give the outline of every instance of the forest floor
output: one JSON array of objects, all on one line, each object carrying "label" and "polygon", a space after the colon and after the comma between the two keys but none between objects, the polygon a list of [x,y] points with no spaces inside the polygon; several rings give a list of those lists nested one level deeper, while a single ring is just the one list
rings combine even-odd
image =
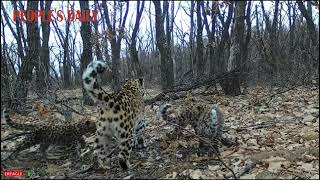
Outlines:
[{"label": "forest floor", "polygon": [[[249,88],[247,94],[234,97],[226,96],[221,93],[209,95],[197,95],[198,98],[209,103],[218,103],[224,114],[226,131],[238,140],[238,145],[231,147],[221,146],[220,151],[220,160],[215,156],[198,156],[196,149],[199,139],[186,131],[182,137],[170,139],[168,135],[173,131],[173,127],[157,117],[158,105],[146,106],[146,119],[148,123],[145,134],[146,148],[134,150],[131,159],[132,169],[128,171],[123,171],[118,167],[116,154],[113,154],[110,169],[102,171],[90,171],[83,173],[73,173],[80,169],[73,167],[67,158],[56,158],[63,153],[53,148],[48,150],[48,161],[45,163],[38,161],[36,157],[41,155],[36,147],[21,152],[17,158],[5,164],[7,169],[25,169],[27,177],[36,178],[106,178],[140,178],[144,179],[155,178],[171,178],[214,179],[233,178],[232,173],[222,164],[221,160],[236,174],[237,178],[254,179],[274,179],[283,178],[287,179],[304,178],[319,179],[319,87],[317,85],[306,87],[301,86],[288,90],[281,88],[266,88],[261,87]],[[96,112],[98,108],[82,106],[79,100],[73,100],[69,105],[80,112]],[[83,149],[83,159],[80,163],[86,167],[91,164],[87,156],[90,149]],[[81,90],[77,89],[62,92],[67,97],[81,96]],[[149,96],[155,96],[160,91],[148,89]],[[1,140],[7,133],[8,129],[2,128],[1,133]],[[86,141],[91,146],[94,138],[89,136]],[[176,100],[169,103],[178,103],[182,100]]]}]

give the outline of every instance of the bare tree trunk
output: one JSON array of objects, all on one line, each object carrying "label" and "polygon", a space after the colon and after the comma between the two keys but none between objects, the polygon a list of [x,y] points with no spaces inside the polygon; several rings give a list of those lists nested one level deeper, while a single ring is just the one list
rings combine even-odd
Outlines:
[{"label": "bare tree trunk", "polygon": [[[126,10],[124,15],[122,18],[122,6],[120,9],[120,18],[118,30],[119,32],[119,36],[117,36],[116,31],[117,31],[115,26],[116,24],[116,18],[115,18],[113,19],[113,23],[111,24],[109,16],[108,9],[107,5],[105,1],[103,1],[102,4],[104,11],[105,18],[108,29],[108,33],[111,45],[112,63],[112,89],[116,91],[120,89],[121,88],[120,79],[120,54],[121,42],[124,35],[124,31],[125,23],[127,18],[129,6],[129,1],[126,2]],[[117,13],[116,6],[116,1],[114,1],[114,16],[116,17],[116,11]]]},{"label": "bare tree trunk", "polygon": [[[22,61],[22,65],[20,70],[18,74],[17,81],[14,94],[15,99],[13,99],[12,108],[13,109],[17,109],[25,104],[26,100],[27,100],[28,88],[30,81],[31,83],[32,77],[32,71],[35,66],[35,63],[39,62],[39,34],[38,23],[34,21],[30,22],[26,22],[27,24],[27,44],[28,42],[27,54],[26,58]],[[30,10],[38,10],[38,1],[28,1],[27,4],[27,9]]]},{"label": "bare tree trunk", "polygon": [[[103,61],[107,63],[110,68],[112,66],[109,53],[109,47],[108,36],[105,18],[103,11],[100,10],[102,23],[102,32],[104,32],[103,34],[101,50],[102,48],[102,57],[104,57]],[[104,85],[111,84],[112,82],[112,78],[110,72],[111,71],[105,71],[105,75],[104,78],[101,79],[101,84]],[[97,51],[97,56],[99,59],[99,54]],[[94,1],[97,3],[98,5],[98,1]],[[110,69],[109,67],[108,69]]]},{"label": "bare tree trunk", "polygon": [[[101,43],[97,42],[95,44],[97,59],[99,60],[103,60],[102,52],[101,49],[100,44]],[[94,21],[93,24],[94,29],[95,33],[95,34],[99,34],[98,29],[98,20],[96,21]],[[99,4],[97,0],[95,0],[94,3],[94,7],[97,12],[99,8]]]},{"label": "bare tree trunk", "polygon": [[[262,60],[262,62],[260,63],[268,62],[268,57],[264,43],[263,38],[262,32],[260,30],[259,25],[260,27],[259,20],[258,7],[259,6],[255,5],[256,24],[257,36],[258,42],[257,44],[258,48],[257,48]],[[259,66],[260,69],[258,71],[258,79],[260,79],[260,75],[262,75],[262,72],[261,71],[263,67],[261,66]]]},{"label": "bare tree trunk", "polygon": [[[243,59],[244,48],[243,50],[244,42],[243,38],[244,36],[244,27],[245,13],[246,1],[236,1],[235,4],[235,24],[233,34],[232,34],[230,54],[227,66],[227,71],[230,72],[234,71],[236,72],[224,79],[224,82],[223,89],[226,95],[239,95],[241,94],[240,85],[240,75],[241,69],[243,66]],[[238,67],[240,72],[234,70],[238,69]]]},{"label": "bare tree trunk", "polygon": [[[151,12],[151,8],[152,4],[150,3],[149,2],[149,7],[148,11],[149,17],[149,21],[151,41],[151,51],[150,55],[151,57],[149,58],[154,59],[156,50],[155,45],[154,34],[153,29],[154,29],[152,25],[153,24],[152,21]],[[155,68],[156,70],[156,67],[155,67],[157,63],[157,61],[152,61],[154,62],[150,62],[151,70],[150,69],[150,74],[148,79],[151,81],[153,78],[153,73]]]},{"label": "bare tree trunk", "polygon": [[[71,68],[69,52],[69,41],[70,27],[70,23],[68,20],[66,23],[66,28],[65,32],[66,34],[63,41],[63,50],[64,48],[63,55],[63,84],[65,89],[68,89],[71,85]],[[67,1],[67,4],[69,4],[69,1]]]},{"label": "bare tree trunk", "polygon": [[152,53],[153,52],[155,52],[155,47],[154,36],[152,23],[151,10],[151,2],[149,5],[149,13],[148,11],[149,17],[149,21],[150,25],[149,23],[150,28],[151,40]]},{"label": "bare tree trunk", "polygon": [[[18,55],[21,61],[23,61],[25,57],[24,47],[25,48],[26,48],[26,44],[23,31],[23,26],[22,28],[19,16],[16,20],[16,29],[15,31],[11,24],[8,13],[7,13],[5,8],[2,2],[1,3],[1,8],[3,12],[4,16],[4,18],[6,21],[8,26],[16,41],[18,46]],[[12,1],[12,4],[14,8],[14,10],[18,10],[17,7],[17,2]],[[18,63],[18,67],[20,68],[21,66],[19,60]],[[25,9],[21,9],[19,10],[23,10]],[[23,41],[23,45],[22,43]]]},{"label": "bare tree trunk", "polygon": [[306,20],[307,21],[307,25],[309,32],[309,36],[312,41],[312,45],[317,47],[318,41],[319,43],[316,31],[315,25],[312,19],[312,18],[305,7],[302,1],[301,0],[297,0],[298,7],[303,16]]},{"label": "bare tree trunk", "polygon": [[6,107],[10,107],[11,101],[10,91],[9,80],[9,74],[7,60],[4,52],[1,52],[1,107],[5,106]]},{"label": "bare tree trunk", "polygon": [[233,14],[234,9],[233,4],[230,4],[228,9],[228,13],[227,18],[225,22],[223,21],[222,17],[219,16],[219,18],[223,27],[222,31],[222,35],[219,45],[218,43],[218,48],[215,55],[216,55],[217,65],[215,71],[218,74],[224,73],[226,70],[226,65],[225,61],[223,57],[224,53],[225,45],[229,39],[229,29],[231,22]]},{"label": "bare tree trunk", "polygon": [[[38,65],[37,78],[36,80],[38,89],[40,94],[45,94],[46,91],[48,87],[49,73],[50,55],[48,41],[49,43],[50,31],[50,21],[48,22],[42,22],[42,45],[40,53],[40,60]],[[46,0],[45,5],[43,0],[41,0],[40,3],[41,9],[45,9],[45,18],[48,18],[48,11],[50,10],[52,1],[47,1]]]},{"label": "bare tree trunk", "polygon": [[[91,27],[90,22],[86,22],[84,20],[81,24],[80,30],[83,44],[83,49],[81,57],[81,73],[82,75],[83,71],[92,60],[92,53],[91,34]],[[89,96],[84,88],[82,87],[83,97],[83,103],[87,105],[93,105],[93,101]],[[81,9],[84,10],[89,10],[89,6],[88,1],[79,1]],[[83,82],[82,85],[83,86]]]},{"label": "bare tree trunk", "polygon": [[193,37],[194,33],[194,8],[195,4],[194,0],[191,0],[190,18],[190,32],[189,36],[190,50],[190,57],[189,68],[191,72],[191,78],[193,79],[194,74],[193,70],[194,72],[194,66],[193,68],[194,60],[194,35]]},{"label": "bare tree trunk", "polygon": [[294,33],[296,21],[296,6],[295,2],[293,5],[292,1],[290,1],[288,0],[288,6],[287,4],[288,9],[288,13],[289,27],[289,46],[290,44],[289,54],[292,55],[294,51],[294,41],[295,35]]},{"label": "bare tree trunk", "polygon": [[[168,52],[169,50],[171,55],[172,55],[174,51],[174,47],[172,34],[173,30],[174,15],[172,12],[169,16],[169,1],[164,1],[165,5],[164,7],[165,9],[166,29],[166,33],[168,48]],[[174,56],[172,56],[173,70],[173,79],[175,76],[175,69]],[[171,10],[171,12],[173,7],[174,9],[174,3],[172,3]]]},{"label": "bare tree trunk", "polygon": [[[306,9],[302,1],[301,0],[297,0],[298,7],[301,13],[306,20],[309,33],[309,38],[311,41],[311,52],[313,52],[315,53],[311,61],[309,69],[311,69],[314,67],[319,67],[319,36],[316,30],[316,28],[312,18],[312,11],[310,2],[308,2],[308,9]],[[316,68],[316,76],[319,76],[319,68]]]},{"label": "bare tree trunk", "polygon": [[204,77],[205,73],[204,68],[205,70],[205,60],[203,56],[204,49],[202,35],[203,29],[203,25],[201,15],[201,3],[203,3],[203,1],[198,1],[196,2],[197,8],[196,6],[197,22],[197,33],[196,37],[197,41],[197,56],[195,64],[196,68],[196,79],[199,80]]},{"label": "bare tree trunk", "polygon": [[275,64],[276,70],[276,74],[274,74],[276,78],[276,82],[278,82],[278,78],[280,77],[280,68],[282,68],[280,63],[281,61],[281,59],[279,49],[279,40],[277,35],[277,31],[279,30],[278,26],[279,16],[279,0],[275,0],[275,8],[273,16],[273,18],[270,35],[270,40],[269,44],[270,44],[271,55],[272,59]]},{"label": "bare tree trunk", "polygon": [[295,73],[293,69],[294,68],[296,63],[296,59],[294,53],[295,53],[294,48],[295,50],[295,45],[294,41],[295,39],[295,35],[294,30],[295,32],[296,16],[296,3],[293,2],[288,0],[287,3],[288,11],[289,29],[289,49],[288,56],[292,56],[292,58],[289,58],[288,61],[288,71],[294,75]]},{"label": "bare tree trunk", "polygon": [[[58,38],[63,49],[62,70],[60,70],[62,77],[63,84],[63,88],[68,89],[71,85],[71,63],[69,51],[69,46],[70,22],[68,21],[66,22],[65,31],[66,34],[64,35],[57,23],[57,20],[55,20],[54,22],[53,20],[53,25],[58,36]],[[71,5],[71,6],[73,10],[74,5],[75,4]],[[67,1],[67,4],[69,4],[69,1]]]},{"label": "bare tree trunk", "polygon": [[214,56],[214,48],[215,38],[214,40],[215,33],[216,21],[217,11],[217,7],[218,3],[216,2],[212,2],[212,10],[211,12],[212,26],[210,31],[209,23],[208,23],[206,10],[204,6],[204,5],[203,1],[201,4],[203,17],[205,28],[208,35],[208,46],[207,46],[209,53],[209,60],[210,66],[209,71],[210,76],[212,76],[215,74],[214,67],[215,65],[216,67]]},{"label": "bare tree trunk", "polygon": [[[137,34],[139,29],[140,21],[144,7],[144,2],[146,1],[142,0],[141,8],[140,5],[140,0],[138,0],[137,3],[137,10],[136,19],[133,30],[131,38],[130,50],[130,54],[133,67],[134,75],[135,76],[140,78],[143,77],[143,73],[141,65],[139,60],[137,48],[136,50],[136,42]],[[129,71],[131,70],[129,69],[128,69]]]},{"label": "bare tree trunk", "polygon": [[279,71],[281,59],[279,55],[279,44],[276,32],[277,32],[279,8],[279,0],[275,0],[275,8],[274,10],[272,24],[271,23],[269,17],[266,12],[265,10],[263,1],[260,1],[263,15],[265,19],[266,23],[266,28],[268,35],[268,45],[270,46],[269,51],[270,51],[265,59],[268,63],[270,67],[269,70],[269,77],[272,81],[273,82],[277,83],[280,71]]},{"label": "bare tree trunk", "polygon": [[[10,107],[11,105],[11,95],[10,91],[9,74],[7,54],[7,50],[6,35],[7,34],[3,33],[2,36],[3,44],[1,54],[1,108],[5,106],[6,107]],[[4,23],[5,22],[1,21],[2,28],[2,32],[4,32],[4,28],[5,28]]]},{"label": "bare tree trunk", "polygon": [[161,85],[163,90],[167,89],[173,86],[174,82],[173,62],[172,59],[171,53],[168,42],[166,38],[166,35],[164,29],[164,22],[165,14],[168,9],[164,8],[163,12],[162,13],[161,5],[160,1],[153,1],[155,9],[156,36],[157,46],[159,48],[161,59]]},{"label": "bare tree trunk", "polygon": [[242,57],[242,61],[243,65],[240,65],[243,67],[239,70],[241,70],[240,79],[244,84],[245,91],[247,91],[247,85],[248,87],[247,80],[248,82],[247,75],[249,72],[249,64],[246,62],[248,62],[249,46],[250,41],[251,37],[251,1],[248,1],[246,14],[245,17],[247,27],[246,30],[246,34],[244,44],[242,50],[243,50]]}]

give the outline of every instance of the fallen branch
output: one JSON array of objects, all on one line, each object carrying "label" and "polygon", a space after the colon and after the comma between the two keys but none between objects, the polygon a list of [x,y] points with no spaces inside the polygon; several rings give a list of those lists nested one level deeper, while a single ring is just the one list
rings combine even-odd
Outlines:
[{"label": "fallen branch", "polygon": [[186,97],[187,95],[187,93],[178,94],[174,93],[170,93],[166,94],[165,93],[161,93],[159,94],[155,97],[150,99],[144,100],[145,104],[150,105],[158,101],[161,101],[166,100],[164,101],[174,100]]},{"label": "fallen branch", "polygon": [[[178,94],[175,92],[170,92],[166,94],[165,93],[161,93],[156,96],[153,98],[145,100],[144,102],[146,105],[150,105],[153,104],[158,101],[166,101],[175,100],[187,97],[187,91],[183,91],[185,92],[179,92],[179,94]],[[198,93],[191,93],[193,96],[198,95],[212,95],[216,93],[200,92]]]},{"label": "fallen branch", "polygon": [[[287,92],[294,89],[299,87],[303,85],[296,85],[298,86],[293,86],[289,88],[275,93],[270,95],[266,95],[266,96],[259,98],[262,100],[258,101],[251,106],[255,106],[260,104],[265,101],[267,102],[264,103],[266,104],[269,104],[272,99],[277,95],[279,95]],[[270,98],[268,101],[266,101],[267,99]]]},{"label": "fallen branch", "polygon": [[82,97],[65,97],[64,99],[56,100],[55,103],[58,103],[67,102],[71,100],[81,100]]},{"label": "fallen branch", "polygon": [[275,123],[268,124],[262,123],[261,124],[253,125],[246,126],[244,127],[240,127],[236,129],[237,132],[245,130],[246,130],[250,129],[248,128],[255,129],[270,128],[274,126]]},{"label": "fallen branch", "polygon": [[188,85],[179,85],[167,90],[165,90],[161,93],[155,97],[151,99],[147,100],[145,100],[145,104],[149,104],[148,105],[152,104],[157,101],[166,100],[166,101],[171,99],[172,100],[178,99],[187,96],[185,95],[180,96],[173,93],[184,91],[187,91],[198,88],[202,86],[209,86],[213,85],[219,81],[227,77],[228,78],[232,78],[232,77],[235,73],[239,71],[239,68],[233,70],[228,72],[222,73],[206,80],[202,81],[198,81]]},{"label": "fallen branch", "polygon": [[277,95],[279,95],[285,93],[298,87],[300,86],[294,86],[292,87],[279,92],[273,94],[268,98],[270,98],[269,101],[266,102],[266,104],[270,104],[268,103]]}]

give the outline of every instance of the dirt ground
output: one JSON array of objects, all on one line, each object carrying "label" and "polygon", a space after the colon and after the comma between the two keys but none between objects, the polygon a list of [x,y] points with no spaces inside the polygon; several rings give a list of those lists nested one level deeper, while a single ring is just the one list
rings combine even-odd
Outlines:
[{"label": "dirt ground", "polygon": [[[247,94],[235,97],[225,96],[221,93],[209,95],[197,95],[197,98],[206,103],[218,103],[225,116],[225,131],[238,141],[238,145],[231,147],[220,146],[220,160],[215,156],[203,155],[199,157],[197,146],[199,139],[185,131],[184,136],[175,138],[169,136],[173,130],[173,126],[158,118],[157,113],[159,109],[158,105],[146,105],[146,121],[148,122],[145,134],[146,147],[142,149],[135,149],[132,154],[131,159],[132,168],[128,171],[121,170],[117,164],[116,154],[114,153],[110,163],[110,169],[104,170],[89,171],[84,173],[73,173],[90,165],[91,150],[93,139],[92,135],[87,137],[88,147],[82,150],[82,159],[76,166],[71,163],[64,149],[54,147],[48,150],[48,162],[39,160],[40,153],[37,146],[31,148],[20,153],[18,157],[1,165],[2,169],[22,169],[26,171],[26,178],[102,178],[140,178],[144,179],[155,178],[175,178],[210,179],[233,178],[232,172],[227,167],[231,168],[237,177],[246,179],[261,178],[283,178],[287,179],[300,178],[306,178],[319,179],[319,86],[309,87],[300,87],[284,92],[279,88],[268,89],[260,87],[250,88]],[[73,108],[81,112],[96,113],[96,107],[82,107],[79,100],[74,100],[70,103]],[[63,91],[64,96],[81,96],[81,90]],[[7,151],[2,150],[4,145],[11,149],[18,140],[9,144],[1,143],[2,148],[1,155],[5,155]],[[2,127],[1,134],[1,139],[9,134],[7,127]],[[159,93],[159,90],[148,90],[148,95],[152,97]],[[177,105],[181,99],[169,102]],[[225,162],[226,168],[221,161]]]}]

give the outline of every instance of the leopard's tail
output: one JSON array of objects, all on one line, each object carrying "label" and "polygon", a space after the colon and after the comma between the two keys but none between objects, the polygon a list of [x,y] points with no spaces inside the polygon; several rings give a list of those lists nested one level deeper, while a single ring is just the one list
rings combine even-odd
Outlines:
[{"label": "leopard's tail", "polygon": [[27,131],[32,131],[30,130],[34,129],[34,125],[30,124],[22,124],[14,122],[10,117],[9,112],[8,110],[4,108],[3,113],[2,111],[2,116],[4,120],[5,123],[7,124],[11,127],[17,129]]},{"label": "leopard's tail", "polygon": [[103,73],[105,70],[107,66],[106,63],[105,63],[101,61],[92,61],[92,62],[88,64],[87,68],[84,70],[82,78],[84,87],[88,93],[91,98],[96,101],[103,100],[104,98],[106,99],[108,98],[108,94],[104,92],[99,84],[97,79],[97,75]]},{"label": "leopard's tail", "polygon": [[2,112],[2,117],[4,121],[4,122],[8,124],[11,123],[12,120],[11,120],[7,109],[5,107]]},{"label": "leopard's tail", "polygon": [[21,127],[17,124],[13,122],[9,115],[9,113],[7,109],[5,108],[4,107],[2,114],[3,119],[5,123],[9,125],[9,126],[14,128],[21,129]]},{"label": "leopard's tail", "polygon": [[165,121],[176,123],[177,123],[177,117],[175,116],[171,116],[170,113],[171,113],[170,110],[172,107],[172,105],[170,104],[165,104],[160,106],[158,117],[159,116]]}]

